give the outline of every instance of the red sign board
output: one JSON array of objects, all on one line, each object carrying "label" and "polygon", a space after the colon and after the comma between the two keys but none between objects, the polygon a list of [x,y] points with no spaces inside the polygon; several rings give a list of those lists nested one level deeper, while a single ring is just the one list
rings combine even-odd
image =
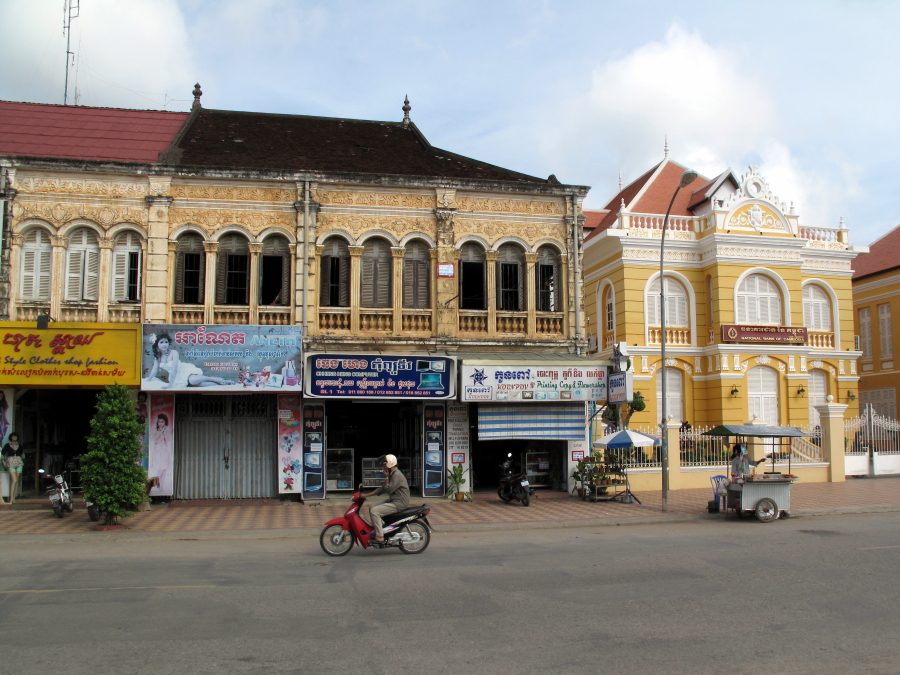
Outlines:
[{"label": "red sign board", "polygon": [[730,342],[757,343],[786,344],[805,344],[807,340],[807,328],[800,326],[765,326],[743,325],[722,325],[722,331],[723,341]]}]

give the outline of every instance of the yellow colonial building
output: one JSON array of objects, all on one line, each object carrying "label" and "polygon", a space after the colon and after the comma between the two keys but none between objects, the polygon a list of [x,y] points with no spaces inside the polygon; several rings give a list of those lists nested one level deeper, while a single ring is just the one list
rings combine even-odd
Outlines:
[{"label": "yellow colonial building", "polygon": [[[618,192],[602,211],[587,213],[589,221],[600,221],[585,241],[585,298],[591,341],[601,358],[610,356],[615,343],[626,343],[634,368],[634,389],[642,394],[647,408],[634,414],[630,426],[657,427],[661,421],[662,377],[667,378],[669,426],[688,423],[695,429],[754,421],[800,427],[813,432],[813,438],[795,452],[820,469],[816,479],[825,479],[830,474],[816,438],[820,423],[818,406],[829,403],[838,411],[856,411],[860,353],[854,345],[851,263],[861,249],[850,247],[847,228],[805,224],[792,205],[776,197],[764,176],[753,166],[741,177],[728,170],[711,179],[700,177],[679,192],[673,204],[665,241],[666,363],[661,363],[660,276],[660,246],[664,215],[686,168],[667,158]],[[694,440],[682,440],[682,460],[699,466],[721,464],[720,458],[689,458],[684,451],[697,447]]]}]

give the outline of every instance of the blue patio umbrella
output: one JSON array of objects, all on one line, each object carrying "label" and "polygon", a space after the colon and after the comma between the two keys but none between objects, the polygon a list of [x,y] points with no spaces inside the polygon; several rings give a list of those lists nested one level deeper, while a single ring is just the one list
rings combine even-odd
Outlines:
[{"label": "blue patio umbrella", "polygon": [[654,437],[638,432],[625,429],[608,435],[594,441],[593,446],[597,448],[622,449],[633,447],[648,447],[656,445],[661,445],[661,441]]}]

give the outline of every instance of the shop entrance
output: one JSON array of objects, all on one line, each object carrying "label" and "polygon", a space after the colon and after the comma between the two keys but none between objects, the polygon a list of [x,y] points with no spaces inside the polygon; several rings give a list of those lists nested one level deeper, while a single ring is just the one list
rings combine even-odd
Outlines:
[{"label": "shop entrance", "polygon": [[277,496],[277,435],[276,394],[225,395],[177,394],[176,399],[175,432],[175,467],[174,498],[179,499],[213,499],[264,498]]},{"label": "shop entrance", "polygon": [[568,447],[567,441],[553,440],[512,439],[479,441],[477,437],[477,428],[473,427],[471,440],[473,471],[475,478],[475,492],[488,492],[495,491],[499,485],[500,467],[509,452],[513,455],[514,469],[526,472],[530,483],[537,489],[560,489],[560,484],[565,482],[566,455]]},{"label": "shop entrance", "polygon": [[[422,435],[421,415],[418,404],[404,401],[360,401],[328,400],[326,404],[326,486],[329,493],[345,491],[352,492],[362,483],[367,490],[382,485],[385,479],[376,461],[379,456],[390,453],[398,457],[398,466],[413,490],[421,489]],[[352,473],[348,470],[352,464]]]}]

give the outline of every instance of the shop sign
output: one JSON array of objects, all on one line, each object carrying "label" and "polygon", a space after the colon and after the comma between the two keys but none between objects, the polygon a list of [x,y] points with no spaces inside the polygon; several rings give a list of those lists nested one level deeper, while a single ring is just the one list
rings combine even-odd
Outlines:
[{"label": "shop sign", "polygon": [[302,359],[302,326],[143,324],[142,363],[142,388],[146,390],[198,391],[208,392],[219,391],[253,393],[301,392],[302,386],[299,370]]},{"label": "shop sign", "polygon": [[2,365],[0,374],[5,385],[47,385],[66,386],[105,385],[118,384],[136,386],[140,381],[140,325],[97,323],[51,323],[47,329],[37,329],[34,322],[0,322]]},{"label": "shop sign", "polygon": [[315,405],[309,404],[303,406],[302,421],[303,434],[302,445],[303,461],[302,465],[303,479],[303,499],[324,499],[326,490],[325,475],[324,446],[324,431],[325,411],[324,405]]},{"label": "shop sign", "polygon": [[614,404],[629,403],[633,401],[633,371],[625,371],[627,372],[612,373],[609,378],[609,403]]},{"label": "shop sign", "polygon": [[424,406],[424,428],[425,440],[423,497],[442,497],[445,493],[444,481],[445,421],[445,410],[443,404]]},{"label": "shop sign", "polygon": [[525,402],[570,400],[606,402],[607,398],[607,388],[608,368],[604,366],[544,366],[524,365],[480,366],[462,365],[462,401],[521,401]]},{"label": "shop sign", "polygon": [[305,395],[312,397],[390,399],[426,398],[431,399],[446,399],[455,396],[454,359],[434,356],[386,354],[341,354],[319,353],[307,355]]},{"label": "shop sign", "polygon": [[[302,483],[304,436],[301,427],[303,413],[300,394],[279,394],[277,399],[278,405],[278,422],[279,494],[293,494],[302,493],[303,487]],[[320,437],[324,432],[319,430]]]},{"label": "shop sign", "polygon": [[723,341],[730,342],[764,343],[783,344],[806,344],[808,338],[806,327],[798,326],[765,326],[743,325],[722,325]]},{"label": "shop sign", "polygon": [[151,489],[149,496],[170,496],[174,494],[174,434],[175,412],[175,398],[174,394],[153,393],[150,398],[150,409],[147,421],[149,425],[149,439],[148,478],[158,478],[158,485]]},{"label": "shop sign", "polygon": [[455,278],[455,263],[438,263],[437,268],[438,273],[437,274],[438,277],[447,278]]}]

